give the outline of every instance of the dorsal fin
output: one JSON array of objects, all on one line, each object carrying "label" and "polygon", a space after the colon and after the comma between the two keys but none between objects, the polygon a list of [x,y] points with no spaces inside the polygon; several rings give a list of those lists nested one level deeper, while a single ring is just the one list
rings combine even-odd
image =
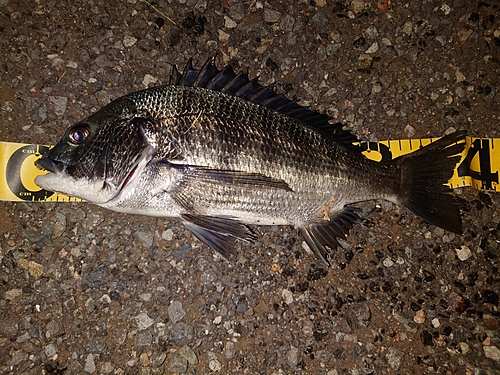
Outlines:
[{"label": "dorsal fin", "polygon": [[263,86],[258,81],[258,77],[250,80],[245,72],[236,74],[231,66],[225,66],[221,71],[217,68],[212,60],[208,60],[199,71],[192,66],[192,59],[189,59],[181,75],[175,66],[170,77],[170,84],[180,86],[199,87],[221,92],[238,97],[269,108],[303,122],[335,141],[344,144],[352,149],[360,150],[360,148],[353,145],[358,139],[351,133],[342,129],[342,123],[332,124],[328,123],[331,118],[329,116],[299,105],[294,101],[274,92],[272,88]]}]

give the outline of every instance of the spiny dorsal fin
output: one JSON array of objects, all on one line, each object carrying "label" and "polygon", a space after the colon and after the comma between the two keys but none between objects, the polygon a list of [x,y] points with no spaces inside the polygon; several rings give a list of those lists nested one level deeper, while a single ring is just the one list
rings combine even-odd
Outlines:
[{"label": "spiny dorsal fin", "polygon": [[192,66],[192,59],[189,59],[181,75],[175,66],[170,77],[170,84],[174,85],[204,88],[235,96],[272,109],[280,113],[291,117],[301,121],[335,141],[343,144],[352,149],[360,150],[359,147],[353,146],[352,142],[359,140],[351,133],[342,129],[342,124],[338,123],[333,125],[329,123],[330,118],[329,116],[299,105],[294,101],[274,92],[272,88],[263,86],[258,81],[258,77],[250,80],[245,72],[236,74],[231,66],[226,66],[221,70],[217,69],[213,60],[208,60],[199,71]]}]

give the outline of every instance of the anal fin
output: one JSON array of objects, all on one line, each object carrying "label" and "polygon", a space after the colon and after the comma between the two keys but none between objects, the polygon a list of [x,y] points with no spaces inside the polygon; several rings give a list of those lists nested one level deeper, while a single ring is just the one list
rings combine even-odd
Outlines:
[{"label": "anal fin", "polygon": [[249,227],[239,221],[229,218],[208,216],[202,215],[185,214],[181,216],[183,223],[197,238],[219,254],[226,258],[235,253],[236,239],[242,239],[248,241],[253,241],[256,237]]},{"label": "anal fin", "polygon": [[357,214],[358,208],[350,206],[346,206],[343,211],[339,212],[328,221],[328,222],[307,224],[300,227],[301,232],[306,242],[313,253],[321,260],[328,265],[328,257],[329,249],[334,249],[341,246],[337,239],[341,237],[345,237],[354,224],[359,219],[359,215]]}]

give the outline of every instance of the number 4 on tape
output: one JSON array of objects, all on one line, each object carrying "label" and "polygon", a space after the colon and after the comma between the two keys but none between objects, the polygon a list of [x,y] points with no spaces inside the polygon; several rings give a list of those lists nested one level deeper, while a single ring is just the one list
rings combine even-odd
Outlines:
[{"label": "number 4 on tape", "polygon": [[494,139],[466,138],[467,148],[467,152],[457,169],[457,173],[458,177],[467,180],[471,180],[471,185],[479,189],[500,191],[499,184],[500,154],[500,139]]},{"label": "number 4 on tape", "polygon": [[[75,198],[41,189],[33,182],[36,176],[45,173],[34,166],[34,162],[50,148],[48,146],[5,142],[0,142],[0,200],[11,201],[55,201],[59,202],[82,201],[81,199]],[[500,138],[489,139],[466,137],[466,146],[461,159],[449,184],[453,188],[469,186],[488,191],[500,191],[499,175],[500,165]],[[367,157],[373,160],[384,162],[399,156],[416,150],[436,140],[427,138],[428,139],[396,140],[373,142],[359,142],[360,146]]]}]

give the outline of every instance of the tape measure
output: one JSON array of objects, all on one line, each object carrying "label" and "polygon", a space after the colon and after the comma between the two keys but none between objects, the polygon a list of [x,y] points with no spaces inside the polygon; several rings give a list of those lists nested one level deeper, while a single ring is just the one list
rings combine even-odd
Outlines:
[{"label": "tape measure", "polygon": [[[47,173],[36,168],[34,162],[49,150],[49,146],[33,144],[27,144],[4,142],[0,142],[0,200],[9,201],[36,201],[59,202],[74,202],[83,200],[42,189],[34,183],[35,176]],[[453,188],[469,186],[482,190],[500,192],[499,174],[500,166],[500,138],[480,138],[466,137],[465,141],[466,145],[460,162],[457,166],[449,184]],[[381,162],[388,161],[398,156],[412,152],[438,139],[439,138],[427,138],[425,139],[417,139],[393,140],[373,142],[358,142],[364,155],[370,159]]]},{"label": "tape measure", "polygon": [[72,197],[42,189],[35,184],[34,180],[36,176],[47,173],[35,167],[34,162],[49,150],[49,146],[33,144],[27,144],[4,142],[0,142],[0,200],[9,201],[26,201],[69,202],[82,201],[81,199]]},{"label": "tape measure", "polygon": [[[465,137],[465,148],[461,155],[461,160],[455,169],[453,177],[449,181],[448,185],[452,188],[457,188],[470,186],[480,190],[500,192],[499,176],[500,164],[500,138],[485,138]],[[373,142],[360,142],[359,144],[363,151],[363,154],[370,159],[383,162],[391,160],[396,157],[415,151],[422,147],[427,145],[440,138],[427,138],[423,139],[417,139],[393,140]]]}]

